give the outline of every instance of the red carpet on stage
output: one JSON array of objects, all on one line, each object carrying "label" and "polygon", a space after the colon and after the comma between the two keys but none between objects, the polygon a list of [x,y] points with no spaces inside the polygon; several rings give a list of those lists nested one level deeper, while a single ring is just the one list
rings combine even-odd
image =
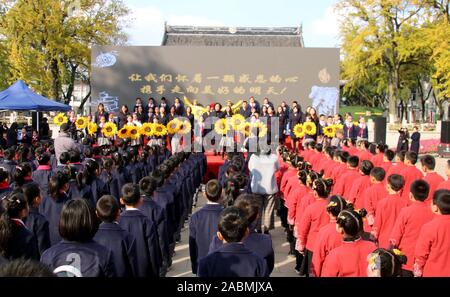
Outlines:
[{"label": "red carpet on stage", "polygon": [[214,152],[206,152],[205,154],[207,158],[207,170],[204,178],[205,182],[211,179],[217,179],[218,177],[219,167],[223,165],[224,163],[224,159],[223,161],[221,155],[214,156]]}]

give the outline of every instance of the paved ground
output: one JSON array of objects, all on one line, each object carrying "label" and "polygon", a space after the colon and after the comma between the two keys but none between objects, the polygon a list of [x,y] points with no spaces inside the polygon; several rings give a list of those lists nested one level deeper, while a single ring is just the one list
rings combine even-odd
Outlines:
[{"label": "paved ground", "polygon": [[[289,247],[286,241],[286,236],[277,217],[276,223],[276,227],[271,233],[275,255],[275,267],[271,276],[275,277],[279,276],[288,277],[294,277],[299,275],[294,271],[295,258],[291,256],[288,256]],[[173,264],[167,275],[169,277],[195,277],[191,272],[188,243],[188,225],[186,222],[186,228],[183,229],[180,243],[178,243],[175,249],[176,254],[173,259]],[[439,158],[437,161],[436,171],[440,174],[445,177],[447,159]],[[200,195],[198,205],[197,203],[197,208],[202,206],[205,202],[203,195]]]}]

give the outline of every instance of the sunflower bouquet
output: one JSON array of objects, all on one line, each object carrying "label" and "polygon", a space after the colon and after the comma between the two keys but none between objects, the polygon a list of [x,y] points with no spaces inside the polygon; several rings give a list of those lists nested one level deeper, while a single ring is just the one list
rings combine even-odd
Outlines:
[{"label": "sunflower bouquet", "polygon": [[262,122],[259,121],[255,123],[253,127],[257,129],[258,129],[258,137],[262,137],[266,136],[268,131],[268,127]]},{"label": "sunflower bouquet", "polygon": [[226,135],[227,133],[228,128],[227,121],[226,119],[220,119],[215,122],[214,127],[215,132],[219,134],[220,135]]},{"label": "sunflower bouquet", "polygon": [[109,138],[114,136],[115,135],[117,131],[117,128],[116,124],[111,122],[108,122],[104,124],[101,131],[104,136]]},{"label": "sunflower bouquet", "polygon": [[191,121],[185,120],[181,122],[181,125],[178,131],[178,134],[185,135],[189,134],[191,130],[192,127],[190,122]]},{"label": "sunflower bouquet", "polygon": [[68,122],[68,118],[64,113],[60,113],[56,115],[53,120],[54,124],[59,125],[57,126],[61,126],[63,124]]},{"label": "sunflower bouquet", "polygon": [[252,124],[248,122],[245,122],[242,126],[241,131],[247,138],[250,134],[252,129]]},{"label": "sunflower bouquet", "polygon": [[133,140],[134,140],[140,137],[139,128],[135,126],[131,126],[131,125],[128,127],[129,131],[129,137]]},{"label": "sunflower bouquet", "polygon": [[242,129],[246,122],[245,117],[240,114],[234,114],[231,118],[231,124],[234,130],[238,131]]},{"label": "sunflower bouquet", "polygon": [[181,121],[176,118],[174,118],[174,119],[168,122],[167,125],[167,129],[169,134],[176,134],[180,130],[182,123]]},{"label": "sunflower bouquet", "polygon": [[147,136],[153,136],[154,132],[154,124],[152,123],[145,123],[141,126],[140,130],[140,134]]},{"label": "sunflower bouquet", "polygon": [[305,122],[303,125],[304,130],[307,135],[315,135],[316,133],[317,128],[316,127],[315,123],[311,122]]},{"label": "sunflower bouquet", "polygon": [[162,124],[155,124],[154,127],[154,135],[160,137],[167,135],[168,131],[166,127]]},{"label": "sunflower bouquet", "polygon": [[122,139],[126,139],[130,137],[129,134],[129,126],[125,126],[121,128],[118,132],[117,136]]},{"label": "sunflower bouquet", "polygon": [[331,126],[327,126],[323,128],[323,132],[324,136],[331,138],[333,138],[335,135],[336,131],[336,127],[333,125],[329,125]]},{"label": "sunflower bouquet", "polygon": [[93,135],[97,133],[98,127],[96,123],[94,122],[89,122],[87,126],[88,132],[89,135]]},{"label": "sunflower bouquet", "polygon": [[295,125],[293,129],[293,134],[294,132],[295,137],[299,138],[303,138],[305,134],[305,130],[302,124],[300,123],[299,123]]},{"label": "sunflower bouquet", "polygon": [[84,129],[88,126],[88,122],[89,123],[87,118],[85,117],[79,117],[75,122],[76,128],[80,130]]}]

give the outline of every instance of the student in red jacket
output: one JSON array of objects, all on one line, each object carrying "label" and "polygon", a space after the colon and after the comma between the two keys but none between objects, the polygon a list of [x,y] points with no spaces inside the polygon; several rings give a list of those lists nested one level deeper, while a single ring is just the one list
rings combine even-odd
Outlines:
[{"label": "student in red jacket", "polygon": [[417,163],[418,157],[417,153],[409,151],[408,151],[405,156],[405,160],[404,162],[406,166],[400,173],[404,178],[405,179],[405,183],[404,187],[405,191],[402,193],[402,197],[408,204],[409,206],[410,202],[408,189],[409,190],[410,186],[415,180],[424,178],[422,172],[414,165]]},{"label": "student in red jacket", "polygon": [[344,197],[352,203],[355,207],[357,209],[364,207],[364,198],[363,194],[364,190],[370,186],[370,173],[374,166],[371,161],[367,160],[363,160],[360,164],[359,169],[360,176],[357,178],[351,181],[352,186],[350,191],[348,195]]},{"label": "student in red jacket", "polygon": [[371,158],[371,162],[377,167],[381,166],[384,160],[384,154],[386,149],[387,151],[387,147],[385,144],[381,143],[380,143],[376,145],[376,154]]},{"label": "student in red jacket", "polygon": [[347,170],[347,160],[349,156],[348,152],[341,151],[337,150],[334,155],[335,160],[337,163],[335,167],[331,170],[330,174],[331,175],[327,177],[332,179],[334,183],[336,183],[338,178],[342,176]]},{"label": "student in red jacket", "polygon": [[301,275],[309,276],[311,263],[313,254],[312,253],[319,230],[329,222],[329,216],[326,210],[326,207],[328,203],[328,196],[331,190],[332,183],[331,179],[326,180],[321,178],[314,181],[312,188],[316,201],[307,207],[304,212],[301,219],[298,232],[299,236],[297,240],[297,250],[304,255],[301,271]]},{"label": "student in red jacket", "polygon": [[365,189],[364,193],[363,191],[364,207],[368,213],[367,218],[364,222],[365,231],[370,232],[370,229],[374,222],[376,213],[376,209],[378,202],[387,196],[388,194],[386,186],[383,182],[385,177],[385,172],[383,168],[379,167],[374,167],[370,173],[370,181],[371,185]]},{"label": "student in red jacket", "polygon": [[336,225],[336,219],[340,212],[347,209],[347,203],[343,197],[337,195],[330,197],[329,202],[326,208],[328,214],[330,219],[329,223],[321,228],[318,233],[313,251],[312,263],[311,270],[314,275],[318,277],[321,276],[323,264],[326,258],[331,251],[342,244],[342,238],[341,234],[337,232]]},{"label": "student in red jacket", "polygon": [[401,172],[405,167],[404,161],[406,152],[404,151],[400,151],[395,154],[395,161],[389,169],[386,174],[386,176],[389,176],[393,174],[401,174]]},{"label": "student in red jacket", "polygon": [[366,213],[365,209],[362,209],[358,212],[349,209],[341,212],[337,218],[336,224],[338,232],[342,235],[343,239],[342,245],[332,250],[326,258],[322,270],[321,276],[328,277],[367,277],[367,258],[369,254],[377,248],[373,242],[363,240],[360,236],[363,226],[363,218]]},{"label": "student in red jacket", "polygon": [[386,174],[392,166],[392,160],[394,159],[395,155],[394,151],[389,149],[384,152],[383,161],[380,165],[379,167],[383,168],[385,170]]},{"label": "student in red jacket", "polygon": [[423,178],[429,185],[430,189],[429,194],[426,200],[427,203],[431,202],[434,193],[437,188],[441,183],[445,181],[444,178],[434,171],[435,170],[436,162],[434,157],[430,155],[425,155],[420,158],[420,159],[422,170],[425,174],[424,178]]},{"label": "student in red jacket", "polygon": [[317,168],[320,161],[323,156],[322,152],[323,148],[323,145],[319,143],[317,143],[314,148],[314,149],[316,153],[310,158],[309,162],[312,166],[313,170],[317,171]]},{"label": "student in red jacket", "polygon": [[447,169],[446,173],[447,177],[447,180],[443,182],[439,185],[437,189],[445,189],[450,190],[450,159],[448,160],[447,161]]},{"label": "student in red jacket", "polygon": [[450,255],[449,251],[450,243],[450,190],[437,190],[433,197],[431,209],[437,215],[433,220],[422,226],[416,245],[414,256],[414,275],[417,277],[431,277],[435,276],[446,277],[450,277]]},{"label": "student in red jacket", "polygon": [[407,206],[405,200],[401,198],[400,194],[404,186],[404,178],[396,173],[388,177],[388,182],[387,187],[388,195],[378,203],[376,208],[377,210],[373,227],[371,232],[374,237],[378,239],[378,246],[384,248],[388,248],[389,244],[389,239],[397,217],[402,208]]},{"label": "student in red jacket", "polygon": [[367,276],[372,277],[398,277],[402,276],[402,267],[406,262],[406,256],[396,249],[392,250],[388,250],[380,248],[371,253],[368,258]]},{"label": "student in red jacket", "polygon": [[366,140],[358,140],[357,142],[357,146],[359,150],[359,151],[356,155],[360,158],[358,159],[362,161],[367,160],[371,160],[372,156],[372,155],[368,150],[370,143]]},{"label": "student in red jacket", "polygon": [[337,178],[337,182],[333,188],[333,194],[342,196],[347,199],[349,196],[352,185],[352,183],[356,178],[360,176],[360,174],[357,168],[358,168],[359,158],[356,156],[350,156],[347,160],[347,165],[348,167],[347,172],[344,173],[341,177]]},{"label": "student in red jacket", "polygon": [[407,277],[413,277],[414,250],[422,226],[432,220],[434,216],[429,205],[424,202],[428,195],[430,188],[427,182],[423,180],[417,180],[410,186],[410,199],[413,201],[411,205],[402,209],[397,218],[389,239],[390,247],[399,249],[406,255],[407,259],[406,265],[403,267],[402,276]]}]

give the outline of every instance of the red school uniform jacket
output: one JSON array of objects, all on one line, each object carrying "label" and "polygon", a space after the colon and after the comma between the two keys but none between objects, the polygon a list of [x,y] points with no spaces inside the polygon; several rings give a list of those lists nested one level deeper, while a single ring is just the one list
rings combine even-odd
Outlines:
[{"label": "red school uniform jacket", "polygon": [[342,176],[347,170],[347,166],[346,163],[339,163],[331,172],[330,177],[333,181],[333,184],[335,184],[338,178]]},{"label": "red school uniform jacket", "polygon": [[364,198],[363,194],[366,189],[371,185],[370,182],[370,176],[368,175],[362,175],[352,182],[352,186],[350,191],[348,197],[343,196],[348,199],[353,204],[356,209],[359,209],[364,207]]},{"label": "red school uniform jacket", "polygon": [[377,154],[372,156],[372,158],[370,159],[374,166],[375,167],[380,167],[383,162],[384,155],[383,153],[379,153]]},{"label": "red school uniform jacket", "polygon": [[375,218],[376,213],[376,209],[378,202],[385,198],[388,194],[385,184],[382,182],[373,184],[366,189],[363,193],[364,204],[363,202],[364,207],[367,211],[368,215],[366,220],[364,220],[364,229],[366,232],[370,232]]},{"label": "red school uniform jacket", "polygon": [[414,272],[415,276],[434,277],[432,276],[450,277],[450,215],[436,215],[434,219],[422,226],[416,245],[414,255]]},{"label": "red school uniform jacket", "polygon": [[367,277],[367,256],[377,248],[374,243],[369,241],[365,241],[360,238],[354,241],[343,241],[342,245],[332,250],[328,256],[327,256],[323,266],[321,276],[328,277]]},{"label": "red school uniform jacket", "polygon": [[322,155],[324,154],[317,152],[310,158],[310,162],[312,165],[312,167],[314,171],[317,171],[317,168],[320,162],[322,157],[324,156]]},{"label": "red school uniform jacket", "polygon": [[299,229],[302,216],[307,207],[316,201],[312,191],[311,190],[307,188],[307,193],[302,197],[301,197],[297,203],[294,222],[295,226],[295,231],[296,231],[294,235],[298,238],[299,236]]},{"label": "red school uniform jacket", "polygon": [[318,233],[313,251],[312,266],[312,270],[315,276],[321,276],[322,272],[322,268],[324,263],[326,259],[329,254],[333,249],[342,245],[342,235],[337,232],[336,227],[336,220],[334,219],[320,229]]},{"label": "red school uniform jacket", "polygon": [[393,165],[392,162],[386,162],[382,161],[380,165],[378,166],[384,169],[386,173],[386,177],[388,176],[387,174],[390,169],[392,166]]},{"label": "red school uniform jacket", "polygon": [[325,169],[326,165],[327,167],[330,161],[331,162],[333,161],[327,157],[329,156],[324,156],[320,162],[319,163],[317,167],[317,172],[321,172],[320,171]]},{"label": "red school uniform jacket", "polygon": [[410,205],[411,201],[410,199],[409,201],[410,187],[411,185],[415,180],[424,178],[423,177],[423,175],[421,171],[415,166],[405,166],[405,167],[401,172],[400,174],[404,177],[405,181],[405,185],[404,185],[402,193],[402,197],[404,198],[408,205]]},{"label": "red school uniform jacket", "polygon": [[430,191],[426,201],[429,202],[431,201],[434,193],[440,184],[445,181],[444,178],[435,172],[431,172],[431,173],[426,174],[424,178],[423,179],[428,183],[430,187]]},{"label": "red school uniform jacket", "polygon": [[386,178],[393,174],[401,174],[401,171],[407,166],[402,162],[398,162],[400,163],[393,163],[390,167],[386,174]]},{"label": "red school uniform jacket", "polygon": [[284,192],[284,198],[289,197],[290,193],[294,188],[296,186],[299,184],[299,179],[297,174],[296,174],[289,177],[287,182],[286,185]]},{"label": "red school uniform jacket", "polygon": [[443,182],[440,184],[439,185],[436,190],[445,189],[450,190],[450,177],[448,180]]},{"label": "red school uniform jacket", "polygon": [[329,216],[326,210],[326,207],[328,203],[328,199],[319,198],[313,203],[306,208],[304,212],[300,221],[299,228],[299,236],[300,246],[304,247],[311,251],[314,249],[315,241],[319,230],[329,222]]},{"label": "red school uniform jacket", "polygon": [[378,203],[376,209],[377,209],[374,223],[372,232],[378,240],[378,246],[382,248],[389,248],[389,239],[397,217],[402,208],[407,207],[406,201],[398,194],[391,194],[387,196]]},{"label": "red school uniform jacket", "polygon": [[337,163],[337,162],[331,159],[330,158],[329,162],[327,162],[323,169],[324,173],[324,174],[325,177],[329,177],[331,174],[332,169],[336,167]]},{"label": "red school uniform jacket", "polygon": [[357,153],[358,158],[359,156],[359,161],[361,162],[365,160],[371,160],[373,155],[368,151],[366,150],[362,150]]},{"label": "red school uniform jacket", "polygon": [[298,172],[297,171],[295,168],[291,167],[283,174],[283,176],[281,180],[280,186],[280,190],[284,195],[284,193],[288,179],[293,175],[294,175]]},{"label": "red school uniform jacket", "polygon": [[403,252],[407,258],[407,262],[403,267],[403,269],[411,271],[413,270],[414,256],[414,252],[417,240],[422,226],[432,220],[435,216],[432,212],[428,203],[420,201],[414,201],[411,205],[402,209],[397,218],[390,237],[390,244]]},{"label": "red school uniform jacket", "polygon": [[347,199],[349,198],[350,191],[354,181],[359,177],[362,175],[359,172],[356,168],[352,169],[347,168],[347,170],[342,176],[338,177],[335,185],[332,190],[334,195],[340,195]]},{"label": "red school uniform jacket", "polygon": [[297,208],[298,205],[306,194],[308,190],[305,185],[300,185],[294,189],[290,194],[286,201],[286,206],[288,209],[288,222],[291,226],[295,224],[295,220]]}]

